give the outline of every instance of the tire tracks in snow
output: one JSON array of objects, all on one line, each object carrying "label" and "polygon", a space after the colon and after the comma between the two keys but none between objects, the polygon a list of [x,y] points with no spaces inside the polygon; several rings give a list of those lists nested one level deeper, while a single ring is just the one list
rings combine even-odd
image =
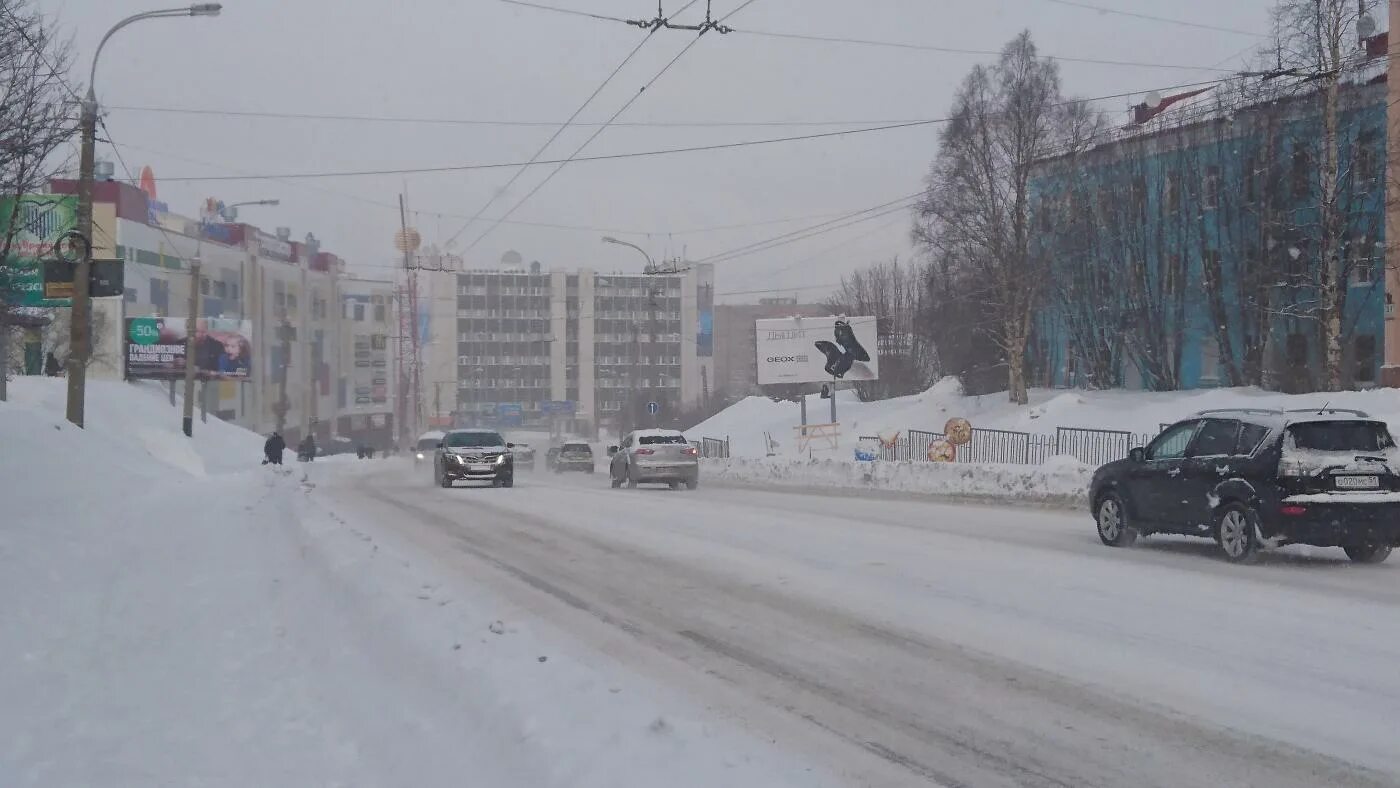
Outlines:
[{"label": "tire tracks in snow", "polygon": [[1281,743],[1212,726],[1166,709],[1145,706],[1025,665],[868,620],[827,605],[774,590],[734,583],[729,577],[586,534],[554,522],[476,499],[472,507],[492,517],[466,527],[440,505],[410,501],[386,487],[374,488],[388,503],[450,538],[453,546],[529,587],[749,693],[925,781],[949,786],[1228,785],[1388,785],[1384,776]]}]

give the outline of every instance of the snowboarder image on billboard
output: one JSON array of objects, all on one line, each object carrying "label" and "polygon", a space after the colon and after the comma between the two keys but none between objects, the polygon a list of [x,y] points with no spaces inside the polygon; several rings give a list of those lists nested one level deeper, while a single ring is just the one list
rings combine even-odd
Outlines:
[{"label": "snowboarder image on billboard", "polygon": [[835,378],[843,378],[856,362],[869,362],[870,356],[856,338],[855,334],[848,321],[843,319],[836,319],[833,331],[835,342],[820,340],[815,343],[816,348],[826,356],[825,371]]}]

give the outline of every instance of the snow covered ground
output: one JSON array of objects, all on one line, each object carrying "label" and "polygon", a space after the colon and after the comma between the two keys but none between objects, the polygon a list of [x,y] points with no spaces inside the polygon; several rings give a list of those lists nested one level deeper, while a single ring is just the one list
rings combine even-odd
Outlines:
[{"label": "snow covered ground", "polygon": [[[1395,433],[1400,435],[1400,390],[1386,389],[1328,394],[1286,395],[1255,389],[1208,389],[1182,392],[1080,391],[1032,389],[1030,406],[1020,407],[1008,402],[1004,393],[966,397],[957,379],[946,378],[922,394],[862,404],[851,391],[838,392],[838,418],[842,427],[842,457],[851,457],[855,438],[888,430],[922,430],[940,433],[950,417],[966,417],[974,427],[1053,435],[1057,427],[1078,427],[1155,434],[1162,423],[1169,423],[1206,409],[1241,407],[1294,409],[1316,407],[1329,403],[1334,407],[1361,409],[1388,422]],[[764,397],[748,397],[686,432],[691,439],[730,437],[732,457],[765,457],[764,433],[769,432],[779,443],[779,455],[797,455],[794,428],[799,422],[799,404],[788,402],[776,403]],[[829,421],[829,402],[814,395],[808,397],[809,423]]]},{"label": "snow covered ground", "polygon": [[[412,461],[339,459],[276,469],[258,466],[261,438],[213,420],[180,437],[178,413],[158,393],[118,384],[94,384],[86,432],[61,421],[62,381],[26,379],[0,409],[0,782],[8,786],[719,786],[1071,786],[1320,788],[1400,785],[1394,711],[1400,704],[1399,564],[1352,566],[1338,550],[1284,548],[1245,568],[1220,562],[1212,542],[1152,537],[1132,549],[1103,548],[1084,513],[941,504],[826,487],[755,490],[718,485],[709,466],[699,491],[610,490],[605,475],[520,473],[515,489],[439,489]],[[918,486],[893,464],[887,484]],[[1080,473],[1059,462],[1040,472]]]},{"label": "snow covered ground", "polygon": [[442,573],[421,549],[397,540],[380,523],[317,493],[318,480],[391,465],[345,460],[260,468],[261,437],[216,421],[197,425],[193,442],[179,433],[179,413],[155,393],[122,384],[90,383],[87,431],[62,421],[63,381],[22,379],[12,385],[15,402],[0,403],[0,700],[0,786],[194,785],[498,786],[821,785],[835,782],[697,702],[639,678],[613,657],[579,644],[465,576]]}]

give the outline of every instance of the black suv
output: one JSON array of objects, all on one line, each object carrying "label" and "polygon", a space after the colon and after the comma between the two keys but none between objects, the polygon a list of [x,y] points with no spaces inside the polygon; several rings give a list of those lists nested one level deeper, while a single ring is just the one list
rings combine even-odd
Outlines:
[{"label": "black suv", "polygon": [[1243,409],[1206,411],[1168,427],[1146,447],[1132,449],[1129,458],[1099,467],[1090,486],[1090,499],[1101,541],[1110,546],[1130,546],[1140,534],[1165,533],[1215,538],[1228,560],[1239,563],[1253,562],[1261,548],[1297,544],[1342,547],[1353,562],[1381,563],[1400,542],[1400,453],[1385,424],[1361,412],[1340,410],[1278,411]]}]

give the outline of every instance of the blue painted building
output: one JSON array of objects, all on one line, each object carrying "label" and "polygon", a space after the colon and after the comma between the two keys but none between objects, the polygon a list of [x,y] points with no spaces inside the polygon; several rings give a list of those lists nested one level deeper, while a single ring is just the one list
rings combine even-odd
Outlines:
[{"label": "blue painted building", "polygon": [[[1319,171],[1321,116],[1317,94],[1262,97],[1200,92],[1168,97],[1152,108],[1138,107],[1134,123],[1088,151],[1043,162],[1032,181],[1033,254],[1049,276],[1028,359],[1034,385],[1138,388],[1165,390],[1253,384],[1285,391],[1309,391],[1320,386],[1322,366],[1318,285],[1323,267]],[[1344,85],[1340,97],[1338,206],[1341,216],[1340,278],[1345,289],[1342,329],[1345,385],[1374,386],[1382,363],[1386,301],[1383,264],[1386,86],[1382,78]]]}]

